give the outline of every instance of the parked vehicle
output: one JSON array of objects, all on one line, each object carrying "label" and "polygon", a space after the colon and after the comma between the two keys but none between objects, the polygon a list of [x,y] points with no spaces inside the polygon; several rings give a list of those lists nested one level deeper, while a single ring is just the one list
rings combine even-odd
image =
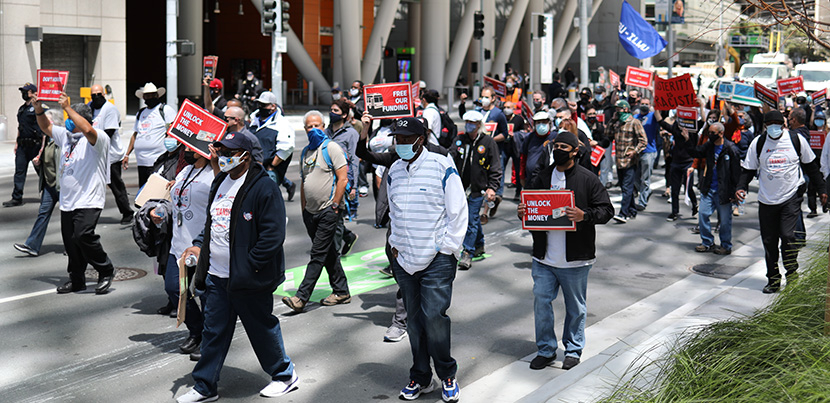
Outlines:
[{"label": "parked vehicle", "polygon": [[830,87],[830,63],[826,62],[807,62],[796,66],[793,72],[793,76],[802,76],[804,83],[805,92],[813,92]]}]

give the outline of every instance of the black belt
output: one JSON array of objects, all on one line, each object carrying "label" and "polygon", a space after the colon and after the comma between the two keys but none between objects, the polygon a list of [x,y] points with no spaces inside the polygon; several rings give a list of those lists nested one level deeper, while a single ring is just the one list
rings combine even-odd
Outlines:
[{"label": "black belt", "polygon": [[37,146],[39,147],[41,145],[42,139],[28,138],[17,138],[17,144],[21,146]]}]

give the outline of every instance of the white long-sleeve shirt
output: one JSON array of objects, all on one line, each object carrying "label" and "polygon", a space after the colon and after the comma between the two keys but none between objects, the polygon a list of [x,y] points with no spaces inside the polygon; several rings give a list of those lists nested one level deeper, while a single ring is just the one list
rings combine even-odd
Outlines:
[{"label": "white long-sleeve shirt", "polygon": [[427,268],[437,253],[458,255],[467,230],[468,215],[466,198],[461,180],[452,160],[447,157],[436,153],[428,152],[424,149],[414,162],[410,163],[400,159],[391,165],[387,181],[391,224],[390,245],[398,251],[397,261],[407,273],[413,274]]}]

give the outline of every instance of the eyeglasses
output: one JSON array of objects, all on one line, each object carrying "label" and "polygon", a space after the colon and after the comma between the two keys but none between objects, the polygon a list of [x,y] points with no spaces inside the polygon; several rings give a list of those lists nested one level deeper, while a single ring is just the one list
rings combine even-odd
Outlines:
[{"label": "eyeglasses", "polygon": [[241,119],[237,117],[231,116],[227,116],[228,121],[229,120],[233,119],[234,120],[240,121]]}]

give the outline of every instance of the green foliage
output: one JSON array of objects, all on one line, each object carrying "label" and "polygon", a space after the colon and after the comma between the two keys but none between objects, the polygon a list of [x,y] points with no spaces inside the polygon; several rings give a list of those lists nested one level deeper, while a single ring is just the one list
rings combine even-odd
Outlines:
[{"label": "green foliage", "polygon": [[[824,316],[828,279],[827,239],[822,242],[810,243],[802,250],[802,254],[810,250],[811,256],[802,266],[803,272],[800,278],[783,289],[770,306],[749,317],[734,320],[718,322],[684,334],[666,357],[643,367],[628,381],[618,387],[605,402],[764,402],[830,402],[830,388],[826,385],[830,375],[830,338],[824,336]],[[648,374],[647,380],[641,375]]]}]

